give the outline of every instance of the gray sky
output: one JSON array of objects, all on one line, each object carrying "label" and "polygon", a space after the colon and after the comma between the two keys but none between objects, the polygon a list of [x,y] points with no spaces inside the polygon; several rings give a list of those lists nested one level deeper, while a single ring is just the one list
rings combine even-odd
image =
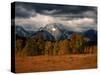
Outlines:
[{"label": "gray sky", "polygon": [[97,7],[84,6],[80,6],[64,5],[59,5],[49,4],[45,4],[29,3],[22,3],[19,2],[15,3],[15,24],[18,25],[29,26],[33,26],[33,27],[35,30],[41,27],[43,27],[48,24],[57,23],[64,25],[67,29],[67,27],[70,28],[72,30],[77,31],[81,31],[91,29],[95,29],[96,31],[97,27]]}]

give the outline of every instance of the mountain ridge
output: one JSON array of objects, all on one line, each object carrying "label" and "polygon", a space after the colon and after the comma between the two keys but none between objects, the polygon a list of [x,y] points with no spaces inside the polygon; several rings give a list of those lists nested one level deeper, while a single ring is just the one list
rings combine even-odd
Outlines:
[{"label": "mountain ridge", "polygon": [[90,29],[86,31],[82,32],[78,32],[70,31],[66,29],[64,29],[62,24],[56,25],[58,24],[49,24],[44,27],[40,27],[37,31],[32,30],[34,31],[29,31],[21,26],[16,26],[16,32],[15,30],[16,34],[17,35],[21,37],[34,37],[38,35],[39,37],[40,35],[44,37],[44,40],[59,40],[70,39],[73,33],[78,33],[76,34],[82,35],[90,39],[90,41],[97,41],[97,31],[92,29]]}]

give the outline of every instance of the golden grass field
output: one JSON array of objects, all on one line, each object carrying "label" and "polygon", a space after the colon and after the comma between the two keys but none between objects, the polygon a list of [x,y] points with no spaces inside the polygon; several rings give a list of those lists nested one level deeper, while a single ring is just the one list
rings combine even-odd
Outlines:
[{"label": "golden grass field", "polygon": [[58,56],[35,56],[27,57],[29,56],[24,57],[26,56],[22,57],[16,56],[15,62],[16,60],[15,68],[17,73],[26,72],[33,72],[46,71],[50,71],[65,70],[72,70],[81,69],[85,69],[96,68],[97,66],[97,55],[95,54],[79,54],[75,55],[76,54],[72,55],[64,55],[60,56],[62,55]]}]

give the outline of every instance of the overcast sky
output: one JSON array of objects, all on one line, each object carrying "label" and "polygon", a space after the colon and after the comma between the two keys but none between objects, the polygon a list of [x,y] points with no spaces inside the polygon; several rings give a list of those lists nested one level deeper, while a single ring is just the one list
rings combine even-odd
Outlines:
[{"label": "overcast sky", "polygon": [[97,27],[97,9],[96,7],[84,6],[76,6],[68,5],[64,5],[44,4],[28,3],[21,3],[17,2],[16,4],[15,2],[15,25],[31,26],[32,26],[36,29],[42,27],[43,27],[48,24],[57,23],[62,24],[67,27],[68,27],[73,30],[76,31],[81,31],[89,29],[95,29],[96,31]]}]

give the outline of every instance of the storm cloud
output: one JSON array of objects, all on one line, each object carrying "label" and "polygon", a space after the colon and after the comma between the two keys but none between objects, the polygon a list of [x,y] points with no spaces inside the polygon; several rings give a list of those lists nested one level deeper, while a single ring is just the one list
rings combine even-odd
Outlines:
[{"label": "storm cloud", "polygon": [[84,6],[64,5],[59,5],[49,4],[33,3],[25,3],[17,2],[15,5],[15,24],[18,25],[33,25],[34,27],[34,24],[36,28],[42,27],[48,24],[53,23],[59,23],[69,27],[77,31],[79,31],[90,28],[93,29],[95,29],[96,31],[97,27],[97,7]]}]

